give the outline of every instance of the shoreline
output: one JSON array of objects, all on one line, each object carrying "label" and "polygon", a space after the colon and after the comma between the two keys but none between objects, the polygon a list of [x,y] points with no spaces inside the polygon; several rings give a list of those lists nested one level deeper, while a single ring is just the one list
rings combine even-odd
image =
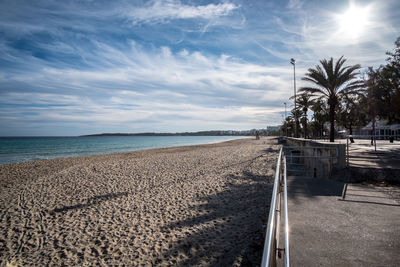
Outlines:
[{"label": "shoreline", "polygon": [[211,144],[145,150],[110,154],[38,161],[4,165],[0,165],[0,261],[18,265],[58,265],[62,263],[69,265],[116,264],[139,265],[224,265],[235,266],[260,264],[264,239],[264,226],[266,222],[278,146],[273,138],[250,139],[246,138]]},{"label": "shoreline", "polygon": [[[1,163],[0,161],[0,166],[4,165],[38,161],[45,160],[60,159],[69,158],[82,157],[102,155],[120,153],[126,153],[145,150],[158,149],[170,148],[188,146],[194,146],[201,145],[214,144],[236,140],[247,139],[252,137],[240,136],[233,139],[223,140],[216,140],[210,141],[204,140],[204,144],[201,140],[201,143],[196,143],[194,139],[192,142],[194,144],[187,144],[179,145],[179,142],[175,145],[170,146],[169,144],[165,144],[164,146],[143,148],[139,147],[137,149],[129,148],[132,150],[126,150],[111,152],[102,151],[84,152],[80,155],[68,156],[59,156],[55,153],[49,158],[38,159],[28,160],[24,160],[16,162],[8,163]],[[96,138],[115,138],[115,136],[93,136]],[[22,139],[27,138],[27,139],[32,138],[54,138],[52,137],[22,137]],[[56,138],[88,138],[86,137],[53,137]],[[135,137],[154,137],[152,136],[132,136]],[[192,136],[195,137],[214,137],[212,136]],[[9,138],[21,138],[19,137],[6,137]],[[170,137],[170,136],[164,136],[162,137]],[[172,138],[177,136],[171,136]],[[88,152],[90,154],[84,154]],[[126,136],[121,136],[124,137]],[[215,136],[218,137],[220,136]],[[78,153],[80,152],[75,152]]]}]

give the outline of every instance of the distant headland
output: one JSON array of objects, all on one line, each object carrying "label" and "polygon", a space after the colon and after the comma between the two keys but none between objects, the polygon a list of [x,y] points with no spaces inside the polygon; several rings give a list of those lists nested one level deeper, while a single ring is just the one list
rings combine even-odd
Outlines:
[{"label": "distant headland", "polygon": [[275,127],[269,127],[266,129],[256,129],[239,131],[233,130],[216,130],[206,131],[190,132],[168,133],[145,132],[143,133],[103,133],[99,134],[81,135],[80,137],[106,136],[253,136],[257,132],[261,135],[275,135],[277,131],[276,131]]}]

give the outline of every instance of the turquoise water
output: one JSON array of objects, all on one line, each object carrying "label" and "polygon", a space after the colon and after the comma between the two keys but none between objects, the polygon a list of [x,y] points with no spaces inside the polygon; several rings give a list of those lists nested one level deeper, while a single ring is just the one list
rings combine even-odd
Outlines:
[{"label": "turquoise water", "polygon": [[5,164],[46,159],[102,154],[139,150],[180,146],[213,143],[243,138],[244,137],[224,136],[100,136],[94,137],[0,137],[0,164]]}]

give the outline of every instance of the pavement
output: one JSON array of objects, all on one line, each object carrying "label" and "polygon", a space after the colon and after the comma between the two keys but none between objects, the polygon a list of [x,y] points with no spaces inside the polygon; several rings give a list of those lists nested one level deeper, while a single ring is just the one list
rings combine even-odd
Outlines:
[{"label": "pavement", "polygon": [[288,202],[290,233],[290,257],[292,266],[400,266],[400,199],[393,199],[386,193],[384,188],[380,190],[374,186],[359,184],[348,185],[346,197],[342,200],[343,183],[328,179],[312,178],[296,176],[289,176],[288,181]]},{"label": "pavement", "polygon": [[399,169],[400,169],[400,141],[394,141],[394,143],[390,143],[388,140],[376,140],[376,146],[371,144],[370,140],[355,139],[355,143],[349,143],[349,167],[372,168]]},{"label": "pavement", "polygon": [[[369,183],[347,183],[346,197],[342,200],[342,194],[345,183],[336,180],[323,178],[311,178],[303,176],[288,176],[288,200],[290,243],[290,257],[292,266],[400,266],[400,186],[381,186]],[[367,140],[356,140],[356,143],[350,145],[350,167],[370,170],[389,169],[400,169],[400,141],[392,144],[387,141],[377,141],[377,153]]]},{"label": "pavement", "polygon": [[[376,140],[376,144],[371,145],[371,141],[368,139],[358,139],[354,138],[354,143],[349,143],[349,166],[359,168],[381,168],[400,169],[400,141],[395,139],[393,143],[388,142],[390,140]],[[335,139],[335,143],[347,144],[347,139]],[[315,141],[329,144],[330,142],[326,140],[313,140]]]}]

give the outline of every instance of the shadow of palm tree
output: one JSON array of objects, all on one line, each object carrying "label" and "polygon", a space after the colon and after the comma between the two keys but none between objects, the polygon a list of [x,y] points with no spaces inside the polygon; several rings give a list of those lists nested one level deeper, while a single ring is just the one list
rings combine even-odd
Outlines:
[{"label": "shadow of palm tree", "polygon": [[229,180],[227,189],[214,195],[198,198],[200,204],[192,207],[199,215],[188,219],[179,221],[165,226],[163,232],[173,229],[186,232],[186,238],[175,243],[169,250],[164,253],[163,258],[171,263],[181,266],[205,265],[210,266],[254,266],[260,264],[263,250],[265,227],[272,188],[272,177],[256,175],[247,171],[239,175],[228,175]]},{"label": "shadow of palm tree", "polygon": [[263,150],[264,153],[270,153],[279,152],[279,150],[271,147],[268,148]]},{"label": "shadow of palm tree", "polygon": [[302,198],[315,198],[319,196],[341,196],[343,189],[345,183],[325,178],[312,178],[301,176],[288,177],[288,195],[292,200],[297,201]]},{"label": "shadow of palm tree", "polygon": [[373,201],[361,201],[359,200],[339,199],[339,201],[350,202],[356,203],[369,204],[378,205],[389,206],[400,207],[400,205],[398,204],[394,204],[384,203]]},{"label": "shadow of palm tree", "polygon": [[118,193],[113,193],[102,195],[96,196],[89,198],[85,201],[87,203],[79,203],[75,205],[65,206],[64,206],[60,208],[56,208],[50,211],[50,214],[52,214],[60,212],[64,212],[69,210],[80,209],[92,206],[104,201],[116,198],[123,196],[127,196],[129,192],[122,192]]}]

